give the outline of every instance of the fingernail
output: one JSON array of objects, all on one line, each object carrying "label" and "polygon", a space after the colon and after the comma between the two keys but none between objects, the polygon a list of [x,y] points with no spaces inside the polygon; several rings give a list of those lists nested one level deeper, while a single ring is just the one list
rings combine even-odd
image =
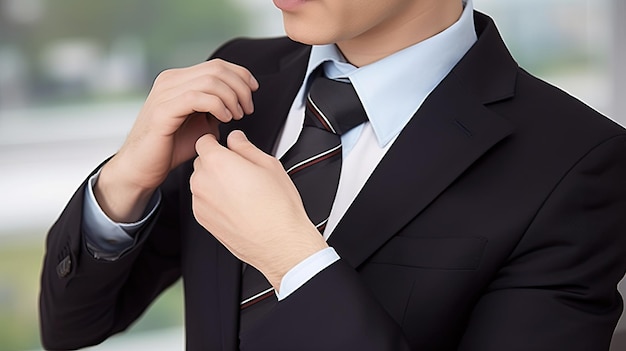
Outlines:
[{"label": "fingernail", "polygon": [[247,141],[248,140],[245,134],[240,130],[234,130],[230,133],[230,137],[234,137],[239,139],[243,141]]},{"label": "fingernail", "polygon": [[252,76],[250,78],[250,83],[252,88],[253,86],[253,89],[257,89],[259,86],[259,84],[257,80]]}]

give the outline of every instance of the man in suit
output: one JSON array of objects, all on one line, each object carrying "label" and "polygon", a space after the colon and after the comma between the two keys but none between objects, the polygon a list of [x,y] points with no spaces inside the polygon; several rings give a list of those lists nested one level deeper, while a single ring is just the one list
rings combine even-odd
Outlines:
[{"label": "man in suit", "polygon": [[[288,39],[235,40],[218,49],[213,59],[193,67],[167,71],[159,76],[123,147],[81,186],[49,233],[42,279],[41,308],[42,341],[47,349],[70,349],[98,343],[128,327],[157,295],[182,276],[184,284],[187,350],[607,350],[623,304],[615,286],[626,270],[626,134],[623,129],[571,97],[520,69],[505,48],[492,21],[461,0],[402,0],[382,1],[274,0],[283,13]],[[278,160],[298,141],[304,117],[305,97],[317,74],[352,84],[367,115],[367,121],[341,135],[342,165],[337,192],[321,236],[305,210],[299,192]],[[275,303],[244,328],[242,306],[244,275],[256,267],[273,287],[270,299]]]}]

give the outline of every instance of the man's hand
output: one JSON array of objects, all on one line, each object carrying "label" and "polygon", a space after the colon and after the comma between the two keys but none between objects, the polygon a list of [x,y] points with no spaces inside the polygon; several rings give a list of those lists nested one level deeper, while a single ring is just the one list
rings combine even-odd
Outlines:
[{"label": "man's hand", "polygon": [[261,271],[277,291],[283,276],[293,267],[311,255],[327,247],[326,243],[305,212],[299,193],[277,159],[263,152],[250,143],[241,131],[234,131],[228,136],[227,149],[217,143],[215,136],[209,134],[202,137],[196,143],[197,157],[194,163],[194,172],[190,180],[190,187],[192,192],[193,210],[196,219],[237,257]]},{"label": "man's hand", "polygon": [[199,137],[208,133],[218,136],[218,124],[242,117],[253,112],[252,92],[258,89],[258,83],[247,69],[221,60],[216,59],[187,68],[167,70],[159,75],[122,148],[103,168],[94,190],[99,204],[108,216],[117,222],[131,222],[139,219],[154,190],[161,184],[172,169],[195,156],[194,144]]}]

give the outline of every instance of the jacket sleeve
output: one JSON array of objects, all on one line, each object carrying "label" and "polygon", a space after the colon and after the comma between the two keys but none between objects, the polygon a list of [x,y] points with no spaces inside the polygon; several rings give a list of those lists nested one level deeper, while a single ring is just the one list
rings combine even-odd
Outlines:
[{"label": "jacket sleeve", "polygon": [[87,182],[83,183],[71,199],[61,215],[48,234],[41,280],[40,305],[40,322],[42,345],[47,349],[74,349],[100,343],[109,336],[125,329],[138,318],[160,292],[175,282],[180,275],[179,260],[180,241],[176,230],[177,220],[170,208],[176,205],[176,197],[167,189],[175,186],[176,171],[172,173],[162,188],[165,205],[138,235],[138,240],[134,247],[115,261],[100,260],[93,257],[86,247],[81,227],[84,194]]},{"label": "jacket sleeve", "polygon": [[489,351],[504,350],[608,350],[613,331],[622,311],[622,300],[616,288],[626,269],[626,137],[622,135],[601,143],[580,160],[563,178],[544,203],[506,264],[497,274],[476,305],[460,348],[464,351],[477,350]]}]

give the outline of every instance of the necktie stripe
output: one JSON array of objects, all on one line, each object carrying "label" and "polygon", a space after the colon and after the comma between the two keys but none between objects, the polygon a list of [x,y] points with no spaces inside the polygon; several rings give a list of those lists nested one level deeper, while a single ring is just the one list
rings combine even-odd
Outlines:
[{"label": "necktie stripe", "polygon": [[327,218],[321,222],[315,226],[317,227],[315,228],[320,228],[322,226],[326,225],[327,221],[328,223],[328,218]]},{"label": "necktie stripe", "polygon": [[319,232],[323,234],[324,230],[326,227],[329,218],[326,218],[325,220],[320,223],[316,225],[316,229],[317,228]]},{"label": "necktie stripe", "polygon": [[331,149],[325,151],[319,154],[315,155],[296,164],[286,171],[290,176],[296,173],[301,170],[323,161],[339,154],[341,150],[341,145],[337,145],[337,146]]},{"label": "necktie stripe", "polygon": [[274,290],[273,288],[269,288],[247,299],[243,300],[240,304],[240,309],[244,309],[261,301],[270,297],[274,294]]},{"label": "necktie stripe", "polygon": [[319,121],[326,130],[332,132],[333,134],[337,134],[337,132],[328,119],[315,103],[313,101],[311,98],[310,93],[307,97],[307,102],[309,106],[309,109],[312,113]]}]

